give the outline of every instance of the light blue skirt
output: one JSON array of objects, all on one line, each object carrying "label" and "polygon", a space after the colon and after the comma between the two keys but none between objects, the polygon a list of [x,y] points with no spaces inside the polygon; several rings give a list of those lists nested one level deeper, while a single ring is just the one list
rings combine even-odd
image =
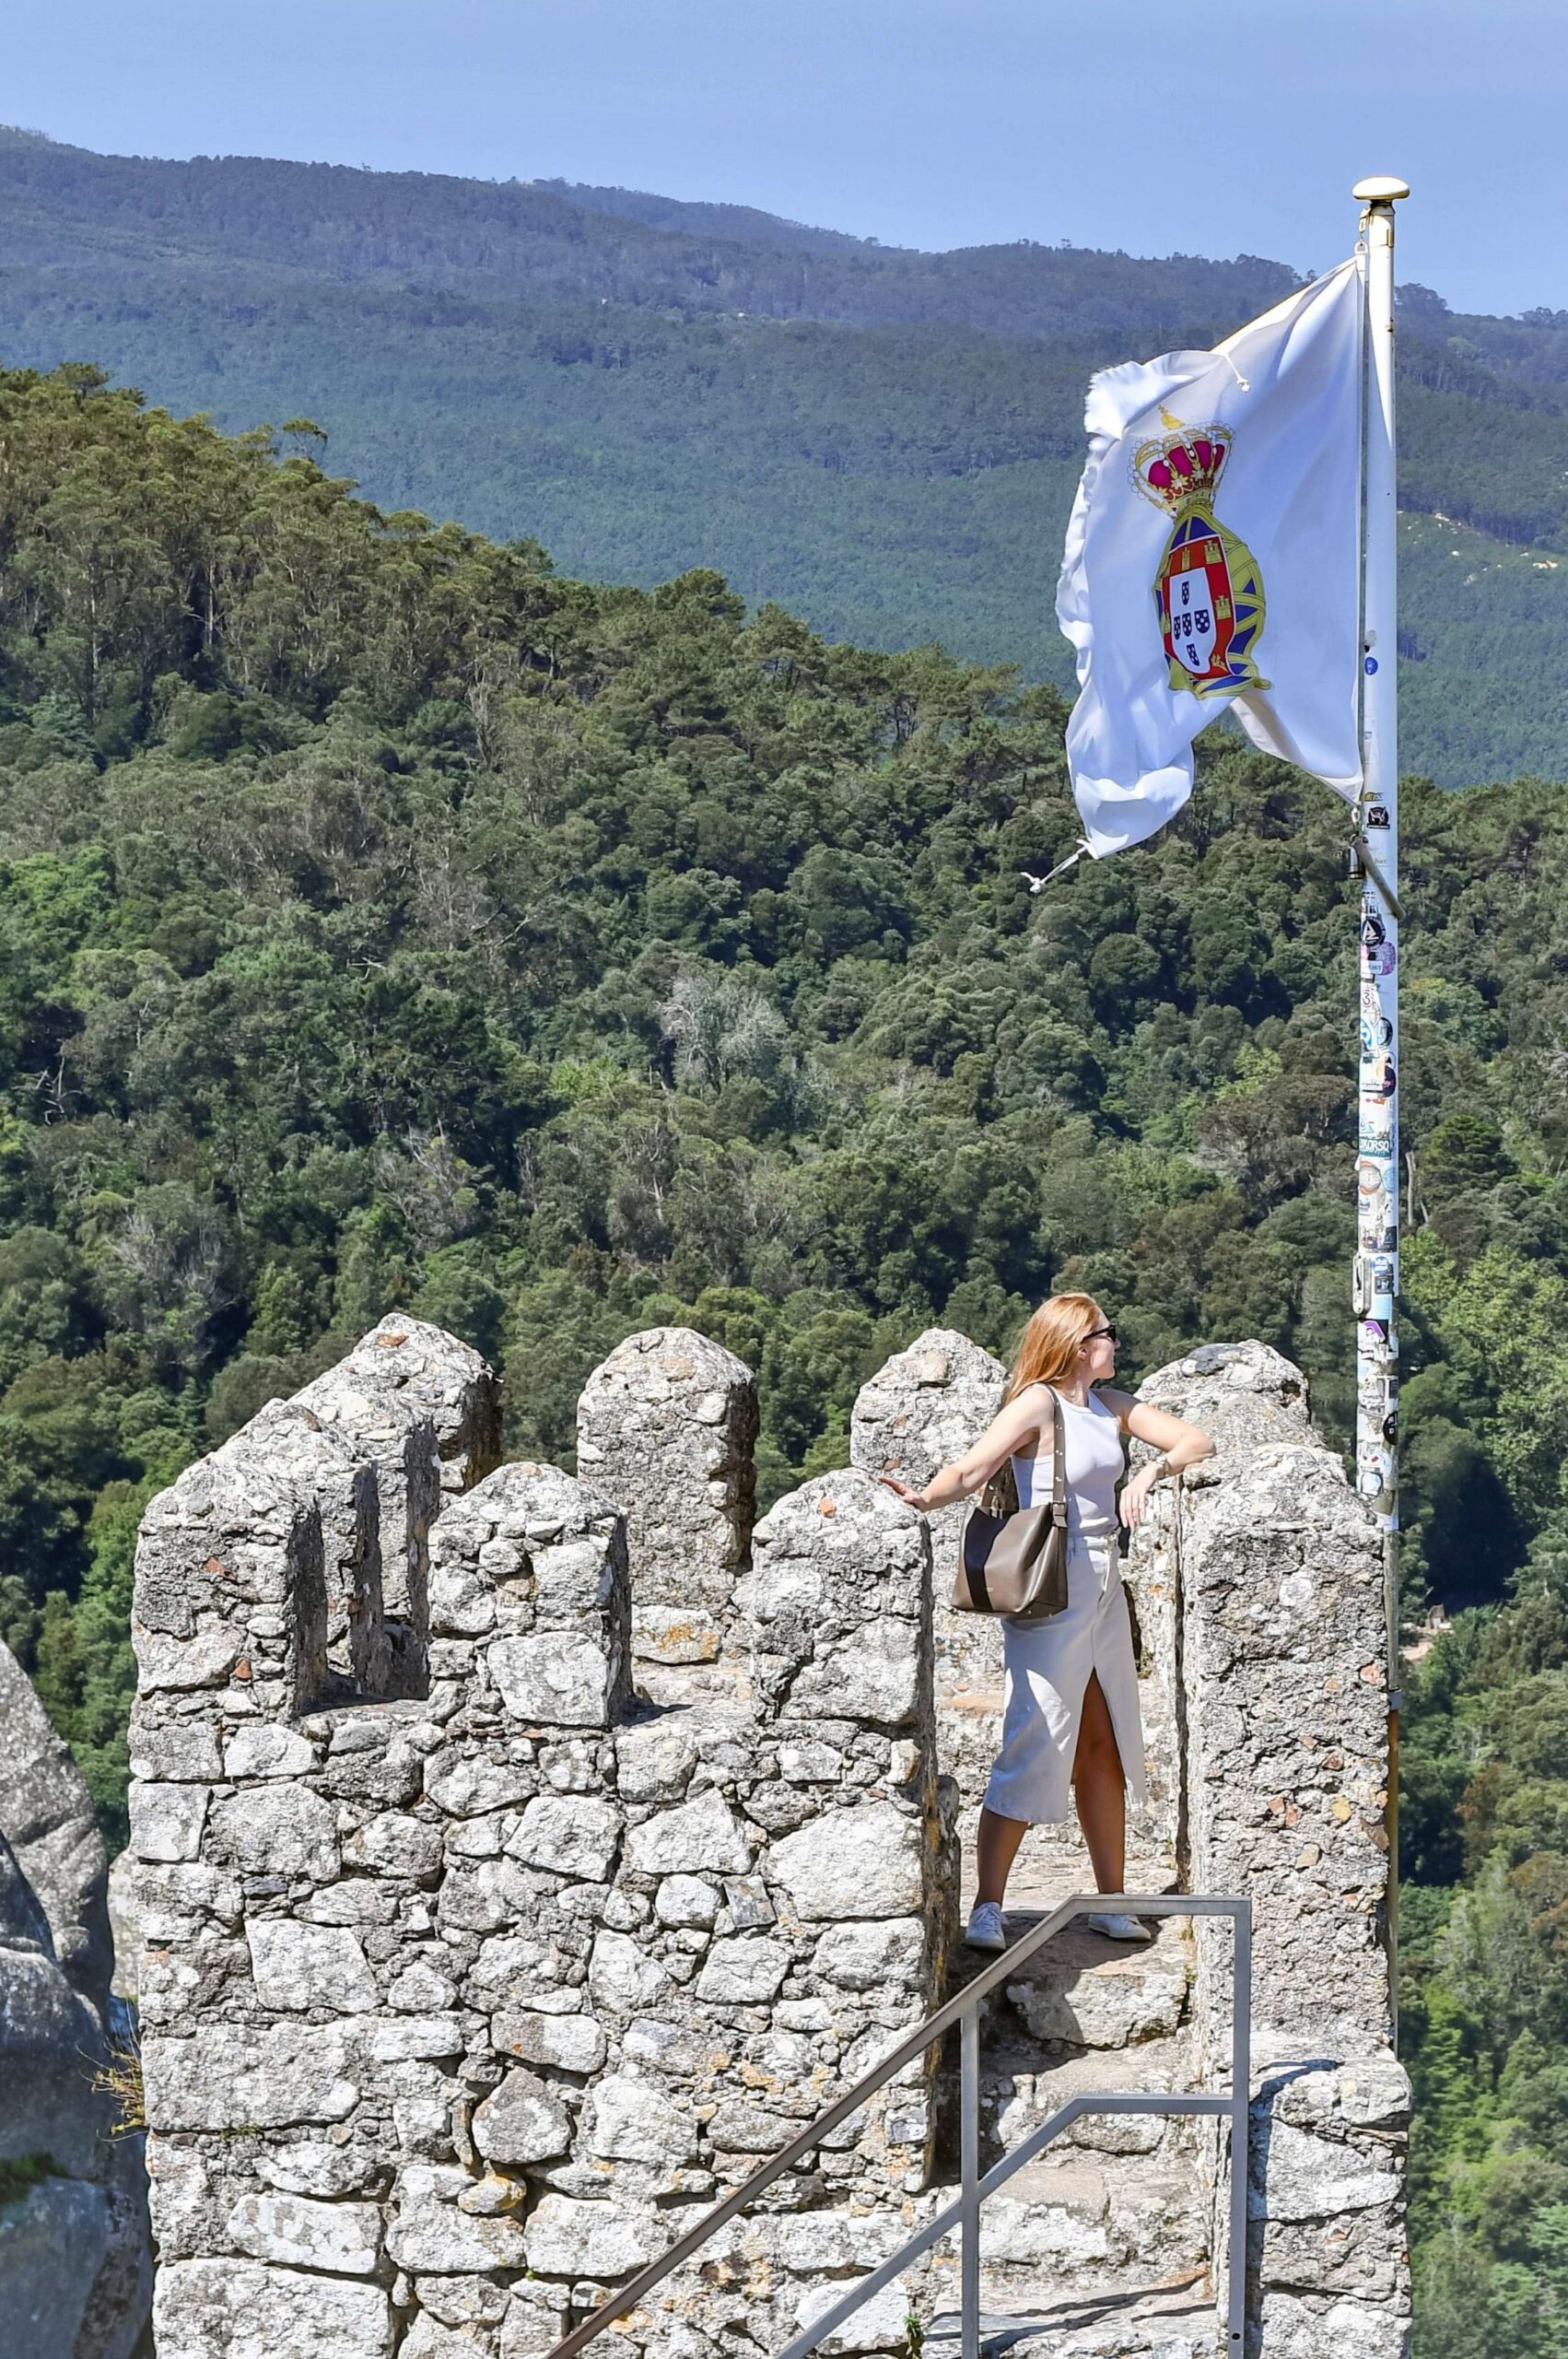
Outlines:
[{"label": "light blue skirt", "polygon": [[1147,1803],[1142,1731],[1129,1617],[1116,1537],[1070,1537],[1068,1558],[1068,1605],[1043,1623],[1003,1617],[1006,1697],[1002,1742],[984,1797],[987,1807],[1000,1815],[1032,1823],[1059,1823],[1071,1815],[1071,1776],[1085,1694],[1091,1674],[1097,1674],[1115,1732],[1129,1803],[1136,1809]]}]

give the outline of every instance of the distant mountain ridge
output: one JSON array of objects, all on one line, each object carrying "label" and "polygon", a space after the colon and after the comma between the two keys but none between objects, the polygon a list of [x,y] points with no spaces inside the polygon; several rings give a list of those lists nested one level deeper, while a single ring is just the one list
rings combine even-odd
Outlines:
[{"label": "distant mountain ridge", "polygon": [[[700,563],[722,569],[748,600],[786,603],[829,635],[895,647],[940,637],[959,652],[1066,682],[1070,667],[1052,614],[1062,526],[1082,459],[1082,390],[1093,369],[1138,353],[1211,341],[1302,282],[1289,265],[1259,257],[1148,259],[1027,242],[927,254],[729,205],[551,181],[498,182],[243,157],[166,160],[101,156],[28,133],[0,130],[0,362],[49,369],[64,358],[95,363],[175,411],[205,410],[228,429],[309,415],[328,432],[330,461],[378,500],[543,542],[565,571],[649,583]],[[1541,311],[1513,321],[1452,314],[1429,289],[1408,288],[1401,302],[1406,761],[1448,783],[1527,771],[1568,778],[1568,686],[1561,655],[1568,606],[1568,313]]]}]

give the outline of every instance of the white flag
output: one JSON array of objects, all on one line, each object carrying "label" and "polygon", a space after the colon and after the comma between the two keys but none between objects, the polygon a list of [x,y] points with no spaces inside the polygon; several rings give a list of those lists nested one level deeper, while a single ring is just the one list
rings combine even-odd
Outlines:
[{"label": "white flag", "polygon": [[1069,526],[1057,616],[1076,653],[1081,690],[1066,734],[1072,781],[1091,851],[1099,856],[1150,837],[1184,804],[1193,787],[1192,739],[1230,705],[1257,746],[1309,770],[1352,801],[1362,782],[1359,737],[1361,424],[1364,298],[1359,265],[1352,260],[1289,298],[1210,351],[1179,352],[1105,370],[1091,381],[1085,417],[1091,449]]}]

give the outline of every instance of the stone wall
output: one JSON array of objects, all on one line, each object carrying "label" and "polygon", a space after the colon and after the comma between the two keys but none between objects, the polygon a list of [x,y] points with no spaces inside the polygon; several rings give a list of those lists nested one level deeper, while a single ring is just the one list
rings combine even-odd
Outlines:
[{"label": "stone wall", "polygon": [[[634,1698],[626,1516],[597,1491],[547,1465],[503,1465],[427,1517],[408,1508],[433,1461],[429,1400],[322,1417],[342,1370],[291,1403],[274,1405],[148,1507],[137,1565],[133,1825],[160,2359],[292,2359],[331,2345],[347,2359],[518,2359],[548,2347],[601,2285],[647,2260],[930,2010],[948,1967],[952,1873],[933,1743],[929,1547],[922,1521],[859,1472],[817,1479],[772,1509],[720,1608],[739,1677],[692,1700]],[[894,2232],[930,2173],[934,2055],[909,2069],[716,2252],[665,2290],[643,2334],[687,2351],[744,2321],[770,2347],[789,2338],[814,2285]],[[379,1575],[406,1522],[418,1534],[404,1598],[425,1693],[376,1696],[367,1683],[392,1676]],[[375,1337],[350,1362],[354,1391],[375,1384]],[[697,1339],[662,1336],[658,1355],[703,1364]]]},{"label": "stone wall", "polygon": [[[1399,2359],[1410,2331],[1403,2185],[1410,2085],[1393,2053],[1387,1933],[1388,1748],[1381,1534],[1310,1424],[1302,1371],[1265,1345],[1209,1346],[1147,1378],[1139,1393],[1214,1434],[1218,1454],[1188,1475],[1179,1516],[1170,1493],[1144,1546],[1174,1567],[1179,1600],[1188,1888],[1252,1895],[1253,2108],[1250,2255],[1254,2344],[1275,2359],[1313,2359],[1328,2348],[1354,2349],[1360,2359]],[[1230,1930],[1211,1920],[1199,1928],[1195,2011],[1206,2077],[1221,2086],[1228,2065],[1232,1999]],[[1218,2151],[1211,2148],[1217,2254],[1223,2256],[1225,2212]]]},{"label": "stone wall", "polygon": [[[989,1421],[1001,1370],[962,1337],[934,1330],[888,1365],[856,1404],[853,1469],[814,1478],[752,1525],[753,1379],[731,1355],[680,1329],[630,1338],[587,1383],[578,1478],[536,1463],[495,1467],[494,1388],[474,1354],[397,1318],[292,1402],[274,1405],[148,1508],[137,1570],[134,1821],[161,2359],[532,2359],[613,2283],[655,2257],[945,1996],[955,1927],[954,1770],[976,1800],[997,1633],[944,1611],[957,1515],[924,1522],[872,1479],[883,1465],[920,1480]],[[1403,2082],[1389,2052],[1383,1951],[1381,1593],[1369,1520],[1306,1424],[1300,1373],[1258,1344],[1199,1352],[1143,1389],[1216,1431],[1221,1451],[1179,1496],[1167,1486],[1127,1567],[1141,1615],[1153,1798],[1144,1852],[1204,1890],[1250,1889],[1258,1909],[1255,2279],[1267,2350],[1292,2359],[1341,2330],[1376,2359],[1400,2347]],[[929,2054],[722,2234],[620,2331],[662,2359],[703,2359],[737,2342],[773,2352],[935,2203],[935,2056]],[[1194,2026],[1206,2083],[1223,2074],[1231,2010],[1223,1938],[1202,1934]],[[918,2283],[868,2305],[837,2348],[900,2350]]]}]

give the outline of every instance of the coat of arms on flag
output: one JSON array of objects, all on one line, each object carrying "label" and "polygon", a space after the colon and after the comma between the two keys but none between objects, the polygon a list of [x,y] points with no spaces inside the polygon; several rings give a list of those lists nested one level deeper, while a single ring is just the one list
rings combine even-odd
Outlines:
[{"label": "coat of arms on flag", "polygon": [[1143,496],[1176,518],[1154,579],[1153,593],[1173,688],[1188,688],[1199,698],[1271,685],[1261,678],[1252,653],[1265,624],[1265,603],[1260,569],[1244,543],[1217,522],[1212,511],[1216,487],[1232,443],[1230,429],[1215,424],[1189,430],[1162,407],[1162,422],[1172,429],[1162,439],[1142,442],[1132,457],[1132,478]]}]

